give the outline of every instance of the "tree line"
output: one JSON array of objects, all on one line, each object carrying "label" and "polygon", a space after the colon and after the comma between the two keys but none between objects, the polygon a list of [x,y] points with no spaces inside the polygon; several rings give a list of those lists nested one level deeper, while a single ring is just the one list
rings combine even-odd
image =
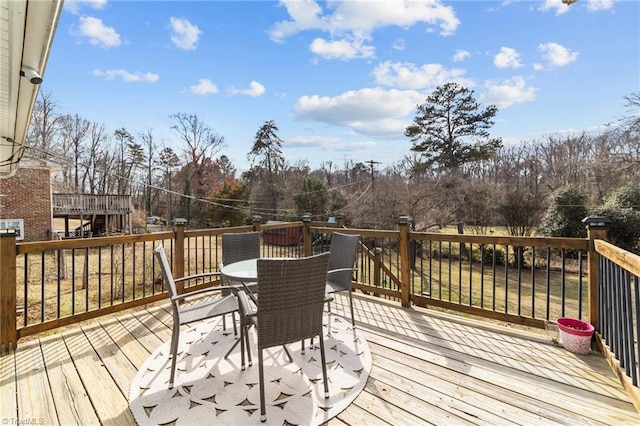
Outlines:
[{"label": "tree line", "polygon": [[63,115],[58,113],[58,104],[51,93],[41,92],[36,103],[28,136],[28,155],[53,161],[62,165],[61,179],[55,182],[54,192],[66,193],[131,195],[138,210],[167,220],[184,216],[192,227],[241,225],[260,215],[265,220],[291,220],[308,211],[319,221],[339,214],[352,226],[393,230],[398,216],[411,215],[415,230],[429,230],[455,224],[460,232],[473,227],[475,232],[486,233],[491,227],[502,226],[512,235],[532,235],[536,232],[551,235],[567,232],[567,228],[551,223],[560,221],[559,211],[566,210],[573,222],[581,220],[575,215],[607,212],[630,221],[628,211],[640,211],[640,196],[633,198],[639,182],[640,146],[640,93],[634,93],[621,99],[630,110],[627,116],[595,133],[557,134],[509,145],[489,134],[498,110],[494,105],[483,107],[475,100],[474,92],[455,83],[447,83],[435,89],[416,110],[416,116],[405,132],[407,153],[401,161],[383,168],[375,158],[364,162],[345,160],[342,165],[324,160],[317,169],[311,169],[306,158],[288,162],[283,152],[286,142],[279,137],[279,129],[274,120],[267,120],[257,130],[247,157],[252,166],[240,175],[224,152],[225,138],[194,114],[176,113],[171,115],[174,140],[158,141],[151,128],[136,132],[123,128],[108,132],[104,124],[88,121],[77,114]]}]

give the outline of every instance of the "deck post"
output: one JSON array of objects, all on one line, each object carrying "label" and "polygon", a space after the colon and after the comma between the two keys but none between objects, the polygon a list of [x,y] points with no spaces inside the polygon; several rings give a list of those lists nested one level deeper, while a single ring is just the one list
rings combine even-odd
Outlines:
[{"label": "deck post", "polygon": [[312,255],[312,235],[310,226],[312,217],[310,213],[305,213],[302,215],[303,229],[303,256],[307,257]]},{"label": "deck post", "polygon": [[261,232],[260,231],[262,220],[262,216],[258,215],[253,215],[252,218],[253,231],[257,232]]},{"label": "deck post", "polygon": [[[175,260],[173,265],[174,269],[173,274],[175,278],[179,278],[184,277],[185,263],[185,227],[187,220],[183,218],[173,218],[174,229],[175,251]],[[184,289],[184,281],[178,285],[181,287],[177,291],[179,292]]]},{"label": "deck post", "polygon": [[589,241],[588,262],[588,292],[589,312],[588,319],[590,324],[594,326],[598,331],[598,284],[599,254],[595,251],[594,240],[606,240],[607,224],[611,221],[606,217],[593,217],[586,217],[581,221],[586,225],[587,231],[587,237]]},{"label": "deck post", "polygon": [[256,232],[260,232],[261,230],[262,216],[258,215],[253,215],[252,217],[252,221],[253,231]]},{"label": "deck post", "polygon": [[401,301],[402,307],[409,307],[410,305],[411,266],[409,256],[409,237],[410,225],[413,219],[409,216],[400,216],[397,220],[400,233],[399,242],[400,264]]},{"label": "deck post", "polygon": [[[0,354],[15,349],[17,344],[17,322],[16,318],[17,300],[16,295],[17,289],[16,272],[16,236],[14,232],[0,234]],[[25,311],[24,315],[28,315]]]},{"label": "deck post", "polygon": [[[374,286],[379,288],[381,285],[382,255],[381,257],[383,251],[381,247],[374,247],[372,251],[374,255]],[[380,294],[373,292],[373,295],[379,298]]]}]

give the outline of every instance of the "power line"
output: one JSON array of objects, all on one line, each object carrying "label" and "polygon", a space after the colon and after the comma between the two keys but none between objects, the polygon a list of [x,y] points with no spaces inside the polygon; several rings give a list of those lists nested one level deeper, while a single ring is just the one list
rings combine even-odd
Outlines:
[{"label": "power line", "polygon": [[[171,190],[134,179],[135,178],[120,175],[114,172],[103,170],[99,170],[106,175],[125,180],[133,184],[152,189],[170,195],[174,195],[184,199],[188,199],[231,210],[251,214],[272,215],[287,212],[287,209],[260,209],[234,206],[220,203],[217,201],[250,203],[254,204],[257,202],[244,199],[211,198],[205,199]],[[27,149],[45,154],[59,161],[66,166],[73,167],[73,162],[65,157],[37,147],[24,147]],[[334,187],[327,189],[330,191],[336,191],[342,188],[361,184],[366,181],[362,180]],[[355,202],[344,207],[328,214],[334,214],[344,210],[353,205]],[[371,182],[363,193],[357,198],[356,202],[362,198],[372,185]],[[81,166],[89,169],[90,166],[82,162],[76,162]],[[312,191],[310,192],[302,192],[298,194],[312,194],[318,191]]]}]

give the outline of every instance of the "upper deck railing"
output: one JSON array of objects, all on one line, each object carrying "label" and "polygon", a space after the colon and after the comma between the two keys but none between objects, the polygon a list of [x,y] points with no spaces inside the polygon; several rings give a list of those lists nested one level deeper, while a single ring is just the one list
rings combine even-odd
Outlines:
[{"label": "upper deck railing", "polygon": [[53,215],[63,215],[116,214],[126,214],[132,212],[131,197],[126,195],[102,195],[80,194],[52,194],[52,207]]},{"label": "upper deck railing", "polygon": [[[402,217],[396,230],[347,229],[340,224],[310,221],[262,224],[257,220],[251,225],[242,227],[190,230],[180,223],[172,231],[149,234],[16,244],[14,237],[0,237],[0,342],[3,350],[13,348],[21,337],[167,298],[152,252],[157,245],[164,245],[176,277],[216,271],[222,258],[221,235],[226,232],[262,231],[262,255],[266,257],[298,257],[328,250],[332,232],[361,235],[361,242],[353,288],[371,295],[395,300],[407,307],[413,305],[446,309],[527,326],[543,328],[545,322],[563,316],[579,318],[596,325],[599,346],[613,363],[621,363],[621,378],[630,380],[628,384],[640,408],[637,383],[638,323],[638,277],[640,262],[636,257],[603,242],[604,230],[589,228],[589,238],[547,238],[412,232],[410,218]],[[606,262],[613,262],[622,270],[613,272]],[[197,287],[213,283],[196,283]]]}]

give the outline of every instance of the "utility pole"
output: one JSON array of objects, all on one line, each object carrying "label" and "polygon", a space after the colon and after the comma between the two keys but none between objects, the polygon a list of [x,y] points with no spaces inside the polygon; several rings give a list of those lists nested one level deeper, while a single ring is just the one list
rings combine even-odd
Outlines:
[{"label": "utility pole", "polygon": [[371,176],[372,190],[373,192],[374,186],[374,165],[377,164],[381,164],[381,162],[379,162],[372,160],[368,160],[370,161],[365,161],[365,163],[368,163],[370,167],[371,172]]},{"label": "utility pole", "polygon": [[[371,173],[371,181],[372,201],[371,205],[372,207],[372,211],[374,214],[373,213],[372,217],[375,217],[376,207],[376,199],[374,187],[374,165],[376,164],[380,164],[382,163],[373,160],[369,160],[364,163],[368,163],[370,167]],[[376,227],[377,229],[377,225],[376,223]]]}]

